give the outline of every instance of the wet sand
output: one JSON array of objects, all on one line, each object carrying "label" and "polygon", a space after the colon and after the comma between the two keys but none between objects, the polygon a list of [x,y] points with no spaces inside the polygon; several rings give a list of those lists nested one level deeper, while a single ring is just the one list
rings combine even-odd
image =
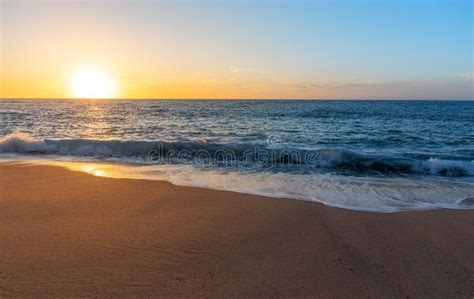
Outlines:
[{"label": "wet sand", "polygon": [[472,298],[474,294],[474,211],[441,210],[387,214],[350,211],[302,201],[271,198],[197,188],[175,186],[167,182],[104,178],[51,166],[21,166],[9,163],[0,163],[0,297],[83,296],[109,297],[114,296],[217,297],[246,297],[365,296],[414,297],[427,296]]}]

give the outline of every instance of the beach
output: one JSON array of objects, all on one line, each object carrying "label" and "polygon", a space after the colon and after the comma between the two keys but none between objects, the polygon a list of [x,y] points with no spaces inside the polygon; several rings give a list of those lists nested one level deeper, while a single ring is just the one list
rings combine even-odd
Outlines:
[{"label": "beach", "polygon": [[473,297],[474,291],[474,210],[439,210],[390,213],[373,213],[334,208],[317,203],[288,199],[280,199],[199,188],[177,186],[161,181],[105,178],[52,166],[38,166],[0,163],[0,297],[102,297],[125,296],[196,297],[312,297],[362,296],[409,297]]}]

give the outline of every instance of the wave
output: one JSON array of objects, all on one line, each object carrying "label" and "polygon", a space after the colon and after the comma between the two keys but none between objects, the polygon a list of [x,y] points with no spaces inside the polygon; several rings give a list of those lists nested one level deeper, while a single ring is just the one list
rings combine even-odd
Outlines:
[{"label": "wave", "polygon": [[444,160],[436,158],[419,159],[388,155],[368,155],[340,148],[310,150],[306,149],[284,148],[274,148],[270,145],[254,143],[232,143],[222,144],[199,141],[177,141],[173,142],[140,140],[106,140],[84,139],[37,139],[23,133],[16,132],[0,138],[0,153],[7,154],[75,156],[79,157],[131,159],[141,163],[194,164],[202,166],[252,167],[285,172],[286,171],[312,172],[333,171],[344,174],[412,174],[437,175],[453,177],[474,176],[474,165],[473,161],[457,160]]}]

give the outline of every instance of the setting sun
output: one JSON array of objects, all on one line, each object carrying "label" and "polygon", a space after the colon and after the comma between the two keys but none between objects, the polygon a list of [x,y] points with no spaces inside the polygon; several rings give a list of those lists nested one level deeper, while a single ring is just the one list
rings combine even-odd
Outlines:
[{"label": "setting sun", "polygon": [[78,71],[71,77],[70,81],[70,85],[71,91],[73,96],[77,98],[113,98],[116,94],[116,84],[112,77],[107,74],[101,70],[96,68],[86,68]]}]

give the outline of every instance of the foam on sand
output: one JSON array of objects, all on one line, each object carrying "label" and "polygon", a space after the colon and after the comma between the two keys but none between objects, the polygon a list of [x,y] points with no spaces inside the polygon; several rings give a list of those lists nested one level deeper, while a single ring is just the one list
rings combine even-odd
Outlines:
[{"label": "foam on sand", "polygon": [[470,180],[438,177],[381,177],[330,175],[315,174],[310,176],[308,175],[285,173],[230,171],[214,169],[197,169],[190,165],[131,165],[90,162],[81,162],[42,160],[23,160],[23,163],[60,166],[76,171],[86,172],[93,175],[106,177],[156,180],[167,181],[180,186],[189,186],[251,194],[280,198],[289,198],[301,200],[318,202],[331,206],[355,210],[390,213],[399,211],[424,210],[443,208],[454,209],[474,209],[471,203],[474,196],[474,182]]}]

